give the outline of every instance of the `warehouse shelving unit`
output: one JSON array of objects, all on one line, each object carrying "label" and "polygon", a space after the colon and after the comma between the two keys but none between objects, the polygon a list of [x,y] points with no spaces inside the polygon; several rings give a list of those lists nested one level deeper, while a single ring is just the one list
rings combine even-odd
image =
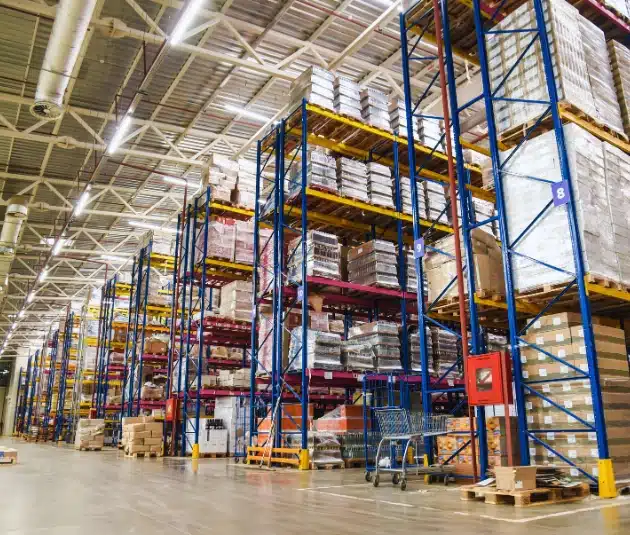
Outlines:
[{"label": "warehouse shelving unit", "polygon": [[25,418],[27,406],[27,396],[31,372],[32,356],[29,354],[26,370],[20,369],[18,383],[18,390],[16,408],[16,412],[14,418],[14,434],[20,436],[24,431]]},{"label": "warehouse shelving unit", "polygon": [[[320,397],[309,393],[311,386],[345,387],[348,392],[361,390],[364,373],[308,369],[307,340],[311,302],[309,296],[315,294],[323,298],[323,311],[337,313],[344,318],[346,333],[354,317],[365,319],[392,319],[404,325],[400,352],[403,358],[402,374],[411,374],[407,325],[410,313],[417,311],[413,303],[422,292],[406,288],[405,254],[401,247],[414,245],[413,229],[424,229],[437,238],[454,232],[450,226],[418,217],[417,206],[413,216],[401,212],[401,176],[409,171],[403,163],[410,153],[418,152],[427,159],[421,175],[443,184],[449,182],[445,174],[449,160],[444,152],[417,144],[411,152],[408,138],[366,124],[304,101],[300,106],[270,131],[258,142],[255,228],[266,222],[272,227],[272,236],[263,242],[257,232],[254,243],[254,292],[252,336],[252,389],[257,383],[266,382],[268,398],[250,397],[250,462],[258,462],[271,452],[272,460],[308,468],[308,404]],[[299,284],[292,283],[287,272],[287,264],[299,248],[306,259],[307,233],[311,229],[328,231],[341,237],[348,244],[378,238],[390,240],[398,245],[401,289],[395,290],[363,285],[308,275],[303,262]],[[384,164],[393,170],[395,210],[322,191],[307,184],[307,153],[309,145],[323,147],[341,156]],[[283,345],[290,333],[286,323],[291,310],[300,314],[301,344],[295,360],[300,371],[290,371],[295,363],[283,364]],[[285,190],[290,174],[298,166],[299,194],[288,200]],[[283,410],[287,403],[301,405],[301,420],[295,419]],[[261,353],[266,343],[272,346],[271,366],[262,364]],[[484,199],[489,194],[472,182],[467,187],[471,194]],[[299,237],[299,243],[294,251],[285,251],[290,237]],[[296,430],[282,430],[282,418],[292,420]],[[272,422],[273,436],[269,438],[270,429],[258,429],[261,421]],[[261,257],[267,253],[274,259],[271,265],[261,264]],[[473,175],[480,177],[479,167],[467,166]],[[341,403],[350,399],[348,395],[331,401]],[[263,273],[270,280],[264,288],[261,282]],[[262,313],[264,307],[272,318],[266,319]],[[454,386],[453,391],[461,392],[461,386]]]},{"label": "warehouse shelving unit", "polygon": [[212,201],[211,186],[202,187],[200,191],[186,207],[183,217],[179,215],[173,287],[177,295],[173,302],[173,332],[171,339],[175,341],[169,355],[169,378],[167,384],[174,395],[181,400],[181,420],[177,434],[173,439],[173,451],[179,450],[181,457],[191,452],[194,459],[199,456],[200,415],[203,407],[217,397],[242,395],[247,396],[250,392],[222,387],[211,389],[202,389],[202,374],[206,368],[234,367],[234,362],[213,359],[208,350],[213,345],[238,347],[243,349],[243,365],[247,362],[246,352],[250,337],[250,324],[219,317],[212,313],[212,292],[235,280],[247,280],[251,277],[253,266],[211,257],[208,252],[209,225],[216,216],[226,216],[233,219],[248,220],[254,215],[252,211]]},{"label": "warehouse shelving unit", "polygon": [[112,373],[116,373],[117,377],[122,370],[110,371],[110,355],[113,348],[113,323],[115,310],[117,291],[117,276],[107,281],[102,290],[102,294],[101,305],[99,311],[99,337],[97,345],[97,362],[96,385],[92,405],[96,412],[96,417],[101,419],[105,418],[106,410],[108,406],[107,401],[109,382]]},{"label": "warehouse shelving unit", "polygon": [[16,403],[14,412],[13,427],[13,436],[18,436],[20,432],[20,426],[21,410],[24,397],[24,390],[26,373],[22,366],[19,370],[18,381],[16,396]]},{"label": "warehouse shelving unit", "polygon": [[[506,299],[501,305],[507,312],[513,363],[520,442],[521,464],[530,464],[530,443],[539,445],[599,485],[601,496],[614,496],[614,477],[609,456],[591,317],[591,305],[616,312],[627,309],[630,293],[590,279],[585,271],[562,124],[573,122],[597,137],[629,153],[630,145],[622,138],[614,135],[593,121],[575,114],[571,109],[560,105],[554,80],[549,41],[545,30],[542,0],[533,0],[537,23],[533,28],[495,31],[492,27],[508,13],[524,2],[504,0],[497,8],[491,8],[479,0],[472,0],[472,13],[462,13],[462,5],[448,0],[438,3],[431,0],[423,0],[400,17],[404,43],[409,34],[411,21],[420,21],[425,13],[439,11],[439,21],[425,27],[417,33],[427,32],[443,45],[446,70],[442,85],[449,98],[456,159],[461,162],[462,142],[459,129],[459,117],[472,103],[484,101],[488,125],[488,145],[491,158],[506,285]],[[568,283],[542,293],[541,297],[533,301],[515,293],[512,266],[517,244],[524,234],[512,239],[505,211],[504,183],[507,172],[505,165],[528,140],[550,130],[554,131],[566,196],[568,220],[576,269]],[[528,33],[531,37],[530,46],[540,46],[549,98],[544,101],[511,100],[515,102],[546,105],[544,113],[509,140],[499,138],[492,105],[503,100],[491,87],[486,48],[486,36]],[[525,394],[535,396],[584,425],[572,432],[595,433],[600,462],[598,479],[576,466],[574,462],[554,449],[546,440],[546,433],[562,432],[563,429],[535,429],[528,427]],[[562,310],[571,309],[581,314],[585,340],[588,371],[584,371],[524,339],[524,333],[543,315],[557,310],[559,304]],[[583,421],[569,408],[559,405],[538,389],[552,382],[577,380],[587,379],[591,387],[594,422]],[[571,370],[565,379],[527,381],[524,377],[521,365],[520,348],[525,346],[534,348]],[[483,93],[460,105],[453,67],[455,54],[461,57],[478,58],[483,88]],[[630,28],[625,22],[599,3],[590,0],[585,2],[573,2],[583,15],[601,28],[609,38],[629,38]],[[554,205],[551,180],[549,186],[549,204],[528,224],[527,229],[533,228]],[[523,60],[524,52],[504,74],[503,83]],[[467,181],[468,175],[458,163],[457,174],[461,182]],[[535,262],[550,269],[560,269],[543,259],[531,259]],[[512,150],[508,157],[499,151]],[[465,199],[460,186],[460,200]]]},{"label": "warehouse shelving unit", "polygon": [[44,397],[44,406],[42,414],[42,434],[47,441],[50,436],[48,432],[51,418],[52,404],[54,383],[56,378],[56,367],[58,351],[59,331],[57,328],[53,332],[48,344],[48,348],[46,364],[46,368],[44,372],[48,376],[46,384],[46,393]]},{"label": "warehouse shelving unit", "polygon": [[39,350],[34,351],[33,362],[27,390],[27,407],[25,417],[24,429],[23,433],[27,435],[30,433],[34,415],[35,403],[40,383],[40,377],[43,366],[43,351]]},{"label": "warehouse shelving unit", "polygon": [[57,387],[57,404],[55,412],[55,425],[53,437],[53,442],[58,442],[67,439],[67,432],[71,423],[71,411],[65,409],[65,403],[68,386],[74,385],[74,377],[76,369],[76,360],[74,369],[71,369],[70,362],[71,361],[73,332],[74,328],[74,312],[69,311],[65,318],[63,337],[63,342]]}]

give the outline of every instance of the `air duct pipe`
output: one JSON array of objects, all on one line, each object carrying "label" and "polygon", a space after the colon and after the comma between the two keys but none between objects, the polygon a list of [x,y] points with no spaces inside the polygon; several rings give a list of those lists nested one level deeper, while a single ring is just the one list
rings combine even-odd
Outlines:
[{"label": "air duct pipe", "polygon": [[10,198],[7,207],[0,237],[0,301],[6,296],[8,283],[7,282],[7,277],[11,269],[11,266],[16,254],[17,245],[21,237],[22,226],[27,217],[29,197],[23,196],[15,196]]},{"label": "air duct pipe", "polygon": [[57,8],[55,19],[40,73],[36,90],[35,101],[30,110],[33,115],[39,118],[57,119],[61,116],[63,109],[63,99],[91,19],[98,0],[61,0]]}]

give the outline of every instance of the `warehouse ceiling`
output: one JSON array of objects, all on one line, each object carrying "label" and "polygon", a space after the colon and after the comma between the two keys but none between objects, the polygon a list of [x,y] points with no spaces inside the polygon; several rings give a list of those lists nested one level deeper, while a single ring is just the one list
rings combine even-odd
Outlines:
[{"label": "warehouse ceiling", "polygon": [[[187,4],[177,0],[98,0],[63,102],[63,115],[57,120],[39,120],[30,111],[57,7],[56,2],[41,0],[0,0],[0,18],[3,30],[0,41],[0,220],[4,219],[10,197],[23,194],[28,200],[28,213],[8,278],[8,290],[1,307],[0,339],[4,340],[13,322],[19,323],[5,348],[4,356],[27,352],[46,334],[51,321],[65,311],[69,303],[83,303],[90,288],[100,288],[105,277],[129,268],[145,231],[132,225],[139,220],[172,229],[183,201],[183,187],[164,182],[163,176],[199,178],[201,165],[214,153],[232,157],[254,157],[255,140],[278,118],[287,113],[287,95],[291,81],[310,65],[319,65],[396,96],[403,96],[398,19],[401,1],[383,0],[206,0],[181,43],[173,46],[168,40]],[[137,102],[129,134],[115,154],[104,153],[130,103]],[[422,92],[435,74],[437,64],[418,66],[412,81],[414,91]],[[72,217],[77,201],[88,180],[92,183],[89,199],[80,217]],[[51,248],[65,227],[63,250],[49,260]],[[456,74],[465,82],[471,75],[471,66],[460,63]],[[49,267],[45,281],[36,282],[46,262]],[[31,304],[25,300],[33,288],[38,294]],[[428,55],[435,51],[427,44]]]}]

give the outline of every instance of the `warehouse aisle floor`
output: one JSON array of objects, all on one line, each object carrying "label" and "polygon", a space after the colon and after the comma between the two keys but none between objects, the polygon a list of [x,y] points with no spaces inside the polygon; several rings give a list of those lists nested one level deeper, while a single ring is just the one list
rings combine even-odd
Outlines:
[{"label": "warehouse aisle floor", "polygon": [[234,465],[230,460],[200,460],[195,473],[191,460],[163,459],[125,459],[116,451],[84,452],[5,439],[0,444],[18,446],[20,465],[0,467],[0,534],[5,535],[153,535],[172,534],[268,535],[317,534],[344,535],[428,533],[530,535],[534,532],[579,535],[630,533],[630,498],[602,501],[591,498],[578,504],[534,507],[525,509],[461,502],[455,488],[411,482],[407,491],[403,493],[385,480],[377,490],[365,482],[361,470],[325,470],[313,472],[262,471]]}]

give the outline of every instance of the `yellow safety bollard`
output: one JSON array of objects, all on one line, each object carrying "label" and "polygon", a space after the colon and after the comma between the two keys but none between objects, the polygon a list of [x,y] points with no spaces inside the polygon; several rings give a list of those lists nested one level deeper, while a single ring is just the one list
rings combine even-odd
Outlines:
[{"label": "yellow safety bollard", "polygon": [[617,495],[616,485],[613,467],[611,459],[600,459],[598,462],[598,467],[599,475],[598,479],[599,487],[599,498],[615,498]]}]

